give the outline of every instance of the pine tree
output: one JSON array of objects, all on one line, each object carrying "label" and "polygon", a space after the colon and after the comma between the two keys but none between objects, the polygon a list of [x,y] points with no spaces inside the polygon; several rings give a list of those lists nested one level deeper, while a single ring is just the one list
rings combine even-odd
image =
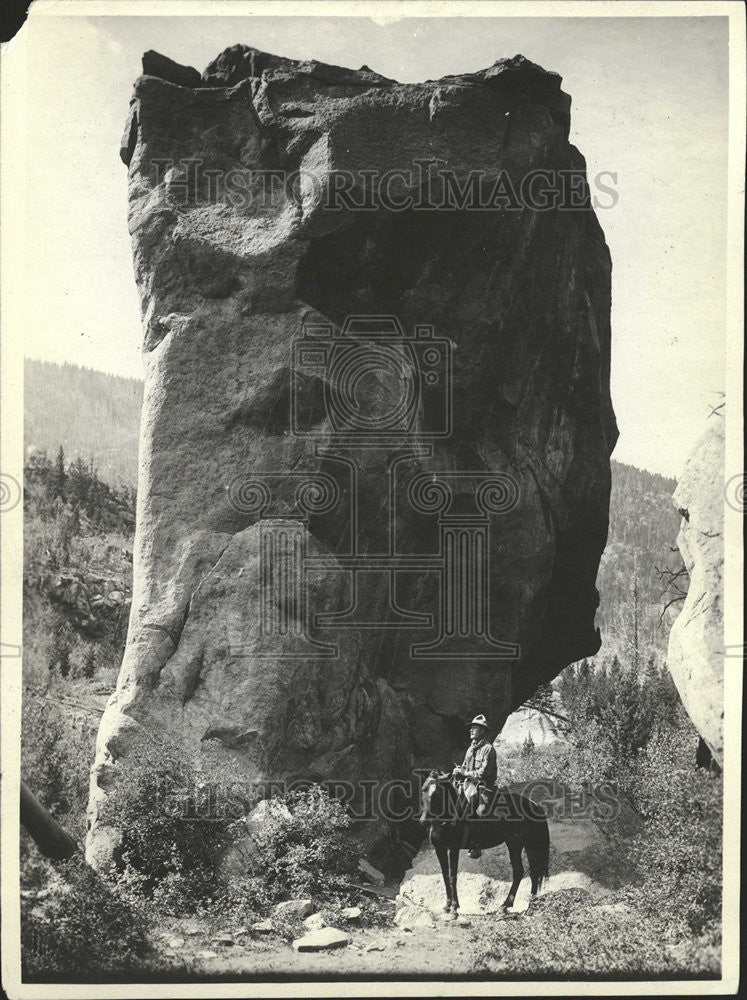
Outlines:
[{"label": "pine tree", "polygon": [[94,645],[90,644],[86,649],[83,659],[80,671],[80,675],[85,678],[89,679],[94,676],[96,667],[96,650]]},{"label": "pine tree", "polygon": [[88,509],[89,496],[91,481],[86,464],[79,455],[71,464],[69,469],[68,486],[68,498],[72,504],[76,505],[81,508]]},{"label": "pine tree", "polygon": [[55,630],[50,657],[50,670],[59,672],[61,677],[67,678],[70,673],[70,647],[67,639],[63,632],[62,627]]},{"label": "pine tree", "polygon": [[66,498],[66,490],[67,476],[65,464],[65,460],[64,447],[60,445],[56,458],[55,469],[52,484],[52,498],[58,497],[64,501]]}]

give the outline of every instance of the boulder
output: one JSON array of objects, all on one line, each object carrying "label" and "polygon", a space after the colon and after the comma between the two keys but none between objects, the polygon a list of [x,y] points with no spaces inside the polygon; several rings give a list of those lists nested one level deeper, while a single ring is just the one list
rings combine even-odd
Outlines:
[{"label": "boulder", "polygon": [[386,880],[385,875],[368,862],[366,859],[360,859],[358,863],[358,868],[365,879],[374,885],[383,886]]},{"label": "boulder", "polygon": [[264,935],[272,933],[274,929],[271,920],[264,920],[255,923],[251,927],[251,931],[257,934]]},{"label": "boulder", "polygon": [[324,928],[326,925],[324,918],[320,913],[314,913],[304,919],[304,926],[307,931],[315,931]]},{"label": "boulder", "polygon": [[724,663],[723,580],[724,550],[723,530],[724,512],[724,429],[725,419],[722,408],[711,415],[704,433],[687,461],[672,499],[683,520],[676,540],[690,577],[687,596],[670,633],[667,663],[688,714],[719,765],[723,765],[723,718],[724,708],[723,685]]},{"label": "boulder", "polygon": [[342,915],[345,920],[352,921],[358,921],[361,917],[361,907],[353,906],[349,907],[343,908]]},{"label": "boulder", "polygon": [[230,946],[234,946],[234,936],[229,932],[223,931],[211,937],[211,942],[213,945]]},{"label": "boulder", "polygon": [[297,899],[281,902],[276,905],[274,911],[277,916],[288,918],[305,918],[310,916],[313,912],[313,905],[311,899]]},{"label": "boulder", "polygon": [[154,76],[182,87],[192,88],[201,86],[202,82],[201,74],[193,67],[182,65],[155,51],[149,50],[143,54],[142,61],[143,74]]},{"label": "boulder", "polygon": [[326,927],[319,930],[308,933],[302,937],[293,941],[292,948],[298,952],[311,952],[336,949],[347,946],[350,942],[350,937],[336,928]]},{"label": "boulder", "polygon": [[150,54],[135,88],[121,149],[129,180],[129,224],[142,313],[145,374],[132,603],[128,639],[118,681],[101,723],[91,784],[88,853],[101,866],[109,849],[100,808],[138,742],[158,732],[177,738],[194,755],[210,740],[247,782],[409,778],[413,768],[451,762],[463,749],[464,727],[478,710],[487,714],[493,734],[538,685],[599,648],[595,578],[607,531],[611,451],[618,436],[610,400],[610,256],[589,198],[584,158],[569,141],[570,101],[558,76],[516,55],[484,70],[403,85],[373,72],[295,61],[239,45],[222,52],[194,86],[194,73]]}]

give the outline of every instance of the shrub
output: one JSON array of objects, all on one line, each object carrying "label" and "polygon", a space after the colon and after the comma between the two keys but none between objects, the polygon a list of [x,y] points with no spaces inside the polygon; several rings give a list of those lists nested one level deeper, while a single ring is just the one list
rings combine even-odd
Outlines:
[{"label": "shrub", "polygon": [[718,973],[718,955],[714,950],[680,955],[670,946],[666,921],[624,905],[614,909],[604,904],[597,905],[584,890],[564,890],[542,897],[535,901],[522,919],[498,922],[488,930],[478,961],[478,968],[521,976],[551,975],[560,976],[633,974],[645,978],[684,972]]},{"label": "shrub", "polygon": [[666,912],[671,922],[683,933],[717,933],[721,915],[722,870],[722,784],[720,776],[693,764],[698,735],[690,724],[670,727],[657,733],[629,771],[623,787],[644,819],[644,831],[631,843],[631,852],[647,882],[649,906]]},{"label": "shrub", "polygon": [[85,647],[78,672],[79,676],[89,679],[94,677],[96,670],[96,647],[91,643]]},{"label": "shrub", "polygon": [[95,734],[90,730],[77,730],[69,723],[60,707],[37,689],[25,688],[22,700],[22,728],[21,769],[24,779],[46,808],[79,839],[85,835],[85,814],[87,805],[89,770],[94,748]]},{"label": "shrub", "polygon": [[56,867],[63,881],[48,890],[48,897],[42,901],[22,901],[21,924],[22,965],[24,978],[39,980],[73,979],[77,981],[119,978],[136,970],[148,951],[145,916],[113,893],[101,878],[78,856]]},{"label": "shrub", "polygon": [[564,742],[545,746],[535,746],[530,755],[524,755],[523,746],[519,747],[500,745],[496,746],[497,772],[497,783],[502,786],[516,782],[532,781],[541,778],[545,779],[564,780],[568,772],[568,760],[570,749]]},{"label": "shrub", "polygon": [[292,896],[347,897],[350,893],[349,879],[356,871],[360,850],[351,832],[351,821],[341,803],[316,784],[306,791],[290,793],[279,800],[286,808],[268,810],[267,819],[254,837],[260,874],[249,880],[246,889],[259,904],[265,906],[272,901]]},{"label": "shrub", "polygon": [[101,821],[117,827],[123,835],[117,854],[117,880],[123,892],[131,898],[149,896],[167,912],[193,911],[220,889],[215,867],[219,852],[233,840],[234,820],[229,816],[218,815],[208,802],[201,802],[201,789],[213,787],[219,765],[208,751],[199,759],[192,759],[184,747],[172,742],[153,740],[135,749],[128,755],[126,769],[113,784],[101,811]]}]

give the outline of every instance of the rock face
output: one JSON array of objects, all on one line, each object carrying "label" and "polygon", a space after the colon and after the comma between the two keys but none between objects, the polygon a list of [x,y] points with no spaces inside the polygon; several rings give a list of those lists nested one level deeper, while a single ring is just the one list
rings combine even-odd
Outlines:
[{"label": "rock face", "polygon": [[500,733],[494,742],[496,748],[503,746],[515,747],[523,745],[530,736],[534,746],[546,746],[559,742],[564,742],[564,738],[552,718],[534,709],[524,708],[512,713],[507,719]]},{"label": "rock face", "polygon": [[668,665],[687,712],[719,764],[723,764],[723,683],[724,661],[723,586],[724,543],[723,538],[724,508],[724,415],[718,410],[709,419],[706,431],[687,461],[673,498],[673,503],[683,517],[677,543],[690,577],[688,593],[682,609],[671,630],[668,651]]},{"label": "rock face", "polygon": [[133,604],[121,676],[101,725],[91,787],[89,857],[101,861],[117,837],[97,819],[108,783],[144,732],[170,731],[196,752],[204,740],[217,739],[246,779],[405,778],[415,766],[444,765],[463,750],[466,723],[481,710],[495,732],[528,694],[571,662],[598,650],[596,573],[607,530],[611,453],[617,433],[609,396],[610,256],[590,202],[583,157],[569,142],[570,102],[557,77],[517,55],[476,73],[401,85],[372,72],[288,60],[237,45],[220,55],[195,84],[193,71],[150,52],[135,90],[120,152],[129,169],[129,222],[143,315],[146,382],[142,421]]}]

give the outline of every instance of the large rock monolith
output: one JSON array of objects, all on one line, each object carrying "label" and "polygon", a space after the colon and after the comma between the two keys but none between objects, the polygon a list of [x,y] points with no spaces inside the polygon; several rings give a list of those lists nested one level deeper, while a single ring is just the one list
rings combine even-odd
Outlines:
[{"label": "large rock monolith", "polygon": [[687,596],[680,612],[671,629],[667,657],[668,666],[689,716],[719,765],[723,764],[724,662],[723,578],[724,554],[724,410],[718,410],[710,416],[704,433],[688,459],[673,496],[673,504],[683,517],[677,543],[690,578]]},{"label": "large rock monolith", "polygon": [[610,398],[610,257],[590,200],[583,157],[569,142],[570,102],[559,77],[517,55],[478,72],[403,85],[372,72],[285,59],[236,45],[219,56],[196,83],[193,71],[150,52],[135,89],[120,153],[129,170],[129,222],[143,317],[146,382],[142,421],[132,614],[119,682],[102,721],[92,779],[88,856],[102,864],[117,838],[100,820],[100,807],[133,747],[146,734],[171,733],[193,752],[212,739],[248,780],[398,778],[417,766],[450,763],[463,748],[466,723],[480,710],[496,733],[509,713],[569,663],[598,651],[596,571],[607,533],[611,453],[617,434]]}]

